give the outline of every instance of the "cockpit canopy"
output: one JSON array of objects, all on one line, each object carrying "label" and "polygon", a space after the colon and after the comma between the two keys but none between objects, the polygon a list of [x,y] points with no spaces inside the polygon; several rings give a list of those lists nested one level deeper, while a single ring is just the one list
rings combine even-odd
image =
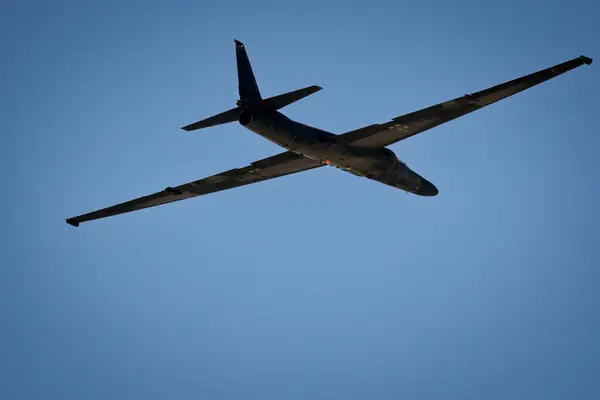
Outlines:
[{"label": "cockpit canopy", "polygon": [[391,150],[387,148],[383,148],[382,151],[385,154],[391,157],[396,157],[395,153]]},{"label": "cockpit canopy", "polygon": [[405,165],[405,163],[397,157],[397,156],[391,149],[387,148],[382,148],[381,150],[383,154],[392,159],[397,160],[400,164]]}]

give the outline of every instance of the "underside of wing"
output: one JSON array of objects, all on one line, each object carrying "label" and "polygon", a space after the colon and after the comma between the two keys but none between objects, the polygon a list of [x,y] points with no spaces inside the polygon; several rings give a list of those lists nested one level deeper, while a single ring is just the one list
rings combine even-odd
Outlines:
[{"label": "underside of wing", "polygon": [[161,191],[129,201],[68,219],[65,222],[77,227],[82,222],[108,217],[169,203],[194,197],[234,188],[320,167],[321,163],[291,152],[285,152],[252,163],[248,166],[223,172],[206,178],[190,182],[179,186],[169,187]]},{"label": "underside of wing", "polygon": [[368,147],[373,148],[387,146],[482,108],[544,82],[585,64],[591,64],[593,60],[585,56],[581,56],[554,66],[495,86],[475,93],[470,94],[408,114],[394,118],[387,123],[370,125],[341,135],[337,137],[339,141],[359,147]]}]

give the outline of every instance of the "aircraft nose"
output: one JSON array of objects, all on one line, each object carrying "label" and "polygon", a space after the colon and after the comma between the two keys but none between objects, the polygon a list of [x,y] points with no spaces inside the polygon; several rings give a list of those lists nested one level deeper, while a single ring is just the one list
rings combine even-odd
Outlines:
[{"label": "aircraft nose", "polygon": [[423,196],[434,196],[438,195],[439,192],[436,186],[424,178],[421,177],[422,181],[422,182],[419,188],[415,193],[415,194]]}]

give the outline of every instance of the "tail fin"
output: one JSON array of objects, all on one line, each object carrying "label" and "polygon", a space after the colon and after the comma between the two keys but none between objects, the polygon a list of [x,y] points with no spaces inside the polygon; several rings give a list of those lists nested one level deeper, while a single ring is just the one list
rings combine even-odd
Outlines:
[{"label": "tail fin", "polygon": [[244,44],[239,41],[234,39],[236,51],[236,56],[238,76],[238,85],[240,100],[243,102],[250,102],[252,103],[259,102],[262,98],[245,48]]},{"label": "tail fin", "polygon": [[240,99],[237,103],[238,107],[229,110],[197,122],[182,127],[186,132],[222,124],[233,122],[237,120],[244,107],[256,107],[269,110],[276,110],[280,109],[322,89],[321,87],[315,85],[268,98],[263,100],[259,90],[244,44],[239,41],[234,39],[236,50],[236,54],[238,77],[238,86]]}]

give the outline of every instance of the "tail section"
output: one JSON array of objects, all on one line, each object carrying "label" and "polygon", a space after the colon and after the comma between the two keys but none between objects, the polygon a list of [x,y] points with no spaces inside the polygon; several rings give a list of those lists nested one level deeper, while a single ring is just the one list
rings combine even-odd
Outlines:
[{"label": "tail section", "polygon": [[244,44],[239,41],[234,39],[235,44],[238,78],[238,84],[239,94],[241,102],[256,103],[262,99]]},{"label": "tail section", "polygon": [[237,121],[240,114],[245,108],[257,108],[275,111],[302,99],[307,96],[319,91],[323,88],[315,85],[268,98],[263,100],[259,90],[246,50],[245,45],[239,41],[234,39],[236,51],[236,55],[238,78],[238,86],[240,99],[237,103],[238,107],[234,108],[213,116],[191,124],[182,127],[183,130],[190,131]]}]

